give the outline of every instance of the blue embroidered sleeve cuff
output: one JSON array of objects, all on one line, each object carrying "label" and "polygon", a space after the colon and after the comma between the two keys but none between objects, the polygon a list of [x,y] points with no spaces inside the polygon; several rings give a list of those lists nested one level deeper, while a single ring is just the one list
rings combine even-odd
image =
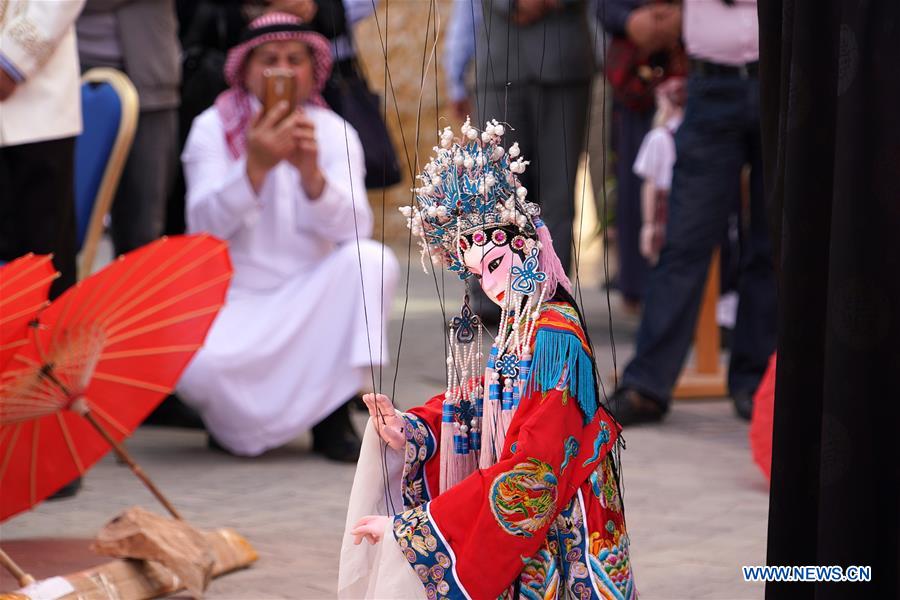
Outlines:
[{"label": "blue embroidered sleeve cuff", "polygon": [[400,549],[422,583],[428,598],[462,599],[467,597],[457,579],[453,568],[454,556],[430,515],[426,505],[411,509],[394,517],[394,535]]},{"label": "blue embroidered sleeve cuff", "polygon": [[0,53],[0,69],[4,70],[16,83],[21,83],[25,78],[23,74],[16,67],[6,56]]},{"label": "blue embroidered sleeve cuff", "polygon": [[437,447],[435,438],[424,421],[411,414],[403,414],[403,418],[405,423],[404,430],[406,438],[405,461],[401,483],[404,508],[409,509],[422,505],[431,499],[431,495],[425,474],[425,465],[434,455]]}]

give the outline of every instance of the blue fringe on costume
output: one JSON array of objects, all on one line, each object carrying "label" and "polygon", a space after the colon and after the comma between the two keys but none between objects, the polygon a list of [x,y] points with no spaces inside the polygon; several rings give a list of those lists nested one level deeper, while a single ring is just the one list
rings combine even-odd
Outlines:
[{"label": "blue fringe on costume", "polygon": [[542,327],[536,334],[533,358],[531,365],[531,375],[527,389],[545,392],[558,388],[568,388],[569,394],[574,396],[583,413],[585,425],[592,420],[598,409],[597,388],[595,383],[593,363],[591,357],[584,349],[578,336],[572,333]]}]

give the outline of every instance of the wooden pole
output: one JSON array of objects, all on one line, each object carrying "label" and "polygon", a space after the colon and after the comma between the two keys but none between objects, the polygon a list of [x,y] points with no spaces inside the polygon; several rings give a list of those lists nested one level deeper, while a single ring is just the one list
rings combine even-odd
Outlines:
[{"label": "wooden pole", "polygon": [[[119,458],[129,466],[134,474],[142,481],[149,490],[163,505],[175,519],[183,520],[180,514],[150,479],[142,469],[119,442],[115,440],[93,415],[84,397],[79,397],[70,404],[69,409],[86,419],[111,446]],[[40,376],[46,378],[57,386],[68,399],[74,396],[68,388],[53,372],[52,363],[47,361],[43,351],[39,346],[39,353],[44,363],[43,367],[40,371]]]},{"label": "wooden pole", "polygon": [[35,582],[35,579],[30,575],[26,573],[0,548],[0,563],[17,581],[20,587],[25,587]]},{"label": "wooden pole", "polygon": [[720,369],[720,333],[717,320],[717,306],[719,297],[720,277],[720,253],[718,249],[713,254],[711,261],[694,340],[695,362],[695,368],[698,373],[711,375],[717,373]]},{"label": "wooden pole", "polygon": [[132,471],[145,485],[149,490],[174,518],[179,520],[183,520],[183,518],[161,491],[157,488],[150,478],[134,460],[121,444],[110,435],[94,416],[92,412],[86,411],[83,415],[86,420],[91,424],[110,445],[121,460],[128,465]]},{"label": "wooden pole", "polygon": [[695,332],[694,343],[694,364],[687,366],[683,371],[673,392],[674,398],[719,398],[727,395],[726,375],[720,361],[720,337],[716,314],[716,309],[719,296],[720,263],[719,250],[716,248],[711,261]]}]

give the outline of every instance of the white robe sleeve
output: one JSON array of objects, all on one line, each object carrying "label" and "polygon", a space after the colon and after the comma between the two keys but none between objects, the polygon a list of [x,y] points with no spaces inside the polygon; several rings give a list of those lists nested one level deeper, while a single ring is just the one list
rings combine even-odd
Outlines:
[{"label": "white robe sleeve", "polygon": [[358,136],[354,129],[339,118],[318,121],[316,131],[320,154],[319,163],[326,181],[322,195],[315,200],[309,200],[301,193],[298,200],[298,229],[312,230],[322,237],[334,243],[348,242],[372,237],[373,217],[366,192],[364,155]]},{"label": "white robe sleeve", "polygon": [[8,9],[11,14],[11,19],[7,24],[0,39],[0,54],[6,57],[26,80],[33,76],[48,60],[64,36],[74,24],[82,9],[85,0],[70,0],[63,2],[26,2],[23,9],[15,3],[8,7],[6,2],[0,2],[0,16]]},{"label": "white robe sleeve", "polygon": [[[353,537],[349,532],[362,516],[379,514],[383,515],[403,510],[403,500],[400,493],[400,484],[404,463],[404,459],[401,453],[386,446],[385,462],[382,464],[382,444],[370,418],[365,431],[349,504],[341,555],[337,596],[340,600],[361,599],[426,599],[425,589],[403,554],[393,534],[393,519],[389,520],[381,542],[373,546],[364,540],[360,545],[353,545]],[[385,476],[391,497],[389,507],[385,497]]]},{"label": "white robe sleeve", "polygon": [[[222,125],[216,114],[211,111],[203,114],[195,120],[182,155],[187,189],[186,206],[186,220],[189,233],[208,232],[221,239],[228,240],[244,227],[252,225],[259,218],[260,204],[247,176],[245,156],[234,162],[228,155]],[[260,195],[264,196],[266,187],[269,183],[268,177]]]}]

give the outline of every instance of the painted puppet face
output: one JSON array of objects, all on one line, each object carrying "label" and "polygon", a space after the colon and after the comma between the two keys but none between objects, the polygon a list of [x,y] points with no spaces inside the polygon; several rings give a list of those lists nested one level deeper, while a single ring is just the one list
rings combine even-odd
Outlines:
[{"label": "painted puppet face", "polygon": [[468,271],[478,277],[485,294],[496,304],[503,307],[511,270],[513,266],[522,267],[523,261],[519,254],[511,249],[510,244],[496,245],[489,240],[484,246],[471,245],[463,254],[463,261]]}]

